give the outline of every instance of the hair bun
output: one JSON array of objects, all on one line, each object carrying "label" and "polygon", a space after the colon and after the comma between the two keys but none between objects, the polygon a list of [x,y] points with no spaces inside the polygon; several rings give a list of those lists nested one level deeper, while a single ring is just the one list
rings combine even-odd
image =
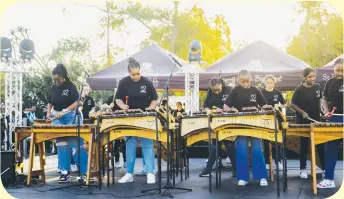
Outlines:
[{"label": "hair bun", "polygon": [[128,61],[129,61],[129,64],[136,63],[138,62],[133,58],[131,56]]}]

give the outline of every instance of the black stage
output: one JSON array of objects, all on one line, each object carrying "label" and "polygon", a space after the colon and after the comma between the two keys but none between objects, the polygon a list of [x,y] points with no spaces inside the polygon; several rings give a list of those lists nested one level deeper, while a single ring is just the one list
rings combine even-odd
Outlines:
[{"label": "black stage", "polygon": [[[139,197],[144,199],[155,198],[167,198],[169,197],[153,193],[142,197],[141,190],[144,189],[157,187],[157,184],[153,185],[146,185],[146,176],[134,176],[134,183],[110,185],[108,188],[106,184],[106,178],[103,178],[103,186],[102,191],[95,187],[89,189],[94,193],[87,196],[85,191],[75,187],[56,191],[49,191],[49,189],[58,186],[65,186],[57,184],[57,180],[59,175],[56,171],[57,155],[47,157],[46,173],[47,185],[33,185],[29,188],[22,185],[18,187],[9,187],[6,189],[13,197],[26,199],[37,198],[49,198],[53,199],[62,198],[78,198],[82,199],[113,198],[126,198]],[[260,187],[258,181],[250,180],[248,185],[241,187],[237,186],[237,182],[236,178],[231,177],[231,172],[224,170],[222,176],[222,188],[218,190],[215,189],[215,175],[213,178],[213,193],[208,193],[208,178],[202,178],[198,177],[205,159],[190,159],[190,178],[179,183],[180,177],[177,177],[177,187],[193,188],[193,192],[185,192],[172,190],[175,199],[184,199],[189,198],[198,199],[237,198],[245,199],[248,198],[253,198],[257,199],[262,198],[277,198],[276,187],[276,181],[272,183],[269,181],[268,187]],[[311,187],[311,176],[306,179],[299,179],[299,161],[295,160],[288,160],[288,190],[284,193],[282,189],[280,198],[297,198],[301,199],[308,198],[326,198],[336,193],[341,185],[343,177],[343,162],[338,160],[335,174],[335,178],[336,188],[332,189],[328,189],[318,190],[318,196],[314,196]],[[142,166],[142,159],[136,159],[135,171]],[[122,176],[125,171],[123,168],[116,171],[116,176]],[[321,179],[320,172],[318,169],[318,183]],[[165,164],[163,161],[163,171],[166,170]],[[68,184],[76,183],[76,181],[70,181]],[[224,166],[230,166],[224,162]],[[95,178],[95,184],[98,182]],[[163,179],[163,185],[166,179]],[[162,174],[166,176],[166,172]],[[72,175],[77,175],[77,172]]]}]

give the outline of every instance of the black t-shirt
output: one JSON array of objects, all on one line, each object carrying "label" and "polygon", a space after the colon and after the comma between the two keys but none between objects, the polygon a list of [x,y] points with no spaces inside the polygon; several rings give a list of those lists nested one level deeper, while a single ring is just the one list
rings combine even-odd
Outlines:
[{"label": "black t-shirt", "polygon": [[225,102],[227,106],[236,108],[238,111],[242,111],[243,106],[244,107],[258,107],[258,104],[261,108],[264,105],[266,105],[266,101],[261,92],[257,87],[251,86],[252,87],[246,89],[240,86],[235,86],[231,91],[228,96]]},{"label": "black t-shirt", "polygon": [[343,79],[339,79],[331,78],[326,83],[324,90],[323,96],[327,99],[329,103],[329,106],[330,112],[334,106],[335,107],[338,109],[333,113],[339,114],[343,114],[343,91],[344,93]]},{"label": "black t-shirt", "polygon": [[281,103],[283,106],[286,102],[281,92],[282,91],[276,90],[278,89],[274,89],[271,91],[267,91],[266,89],[262,89],[261,92],[264,97],[266,100],[268,105],[270,105],[274,107],[275,104],[277,104]]},{"label": "black t-shirt", "polygon": [[92,97],[88,96],[85,96],[85,99],[83,105],[82,113],[84,118],[89,118],[89,113],[94,106],[95,108],[95,103]]},{"label": "black t-shirt", "polygon": [[[311,87],[310,88],[306,87],[302,84],[296,88],[292,97],[292,102],[305,112],[308,113],[309,117],[315,120],[319,121],[320,119],[320,100],[322,96],[321,88],[319,84],[315,84]],[[311,122],[307,119],[303,119],[302,115],[298,112],[296,112],[296,119],[298,124],[307,124]]]},{"label": "black t-shirt", "polygon": [[173,110],[173,116],[176,117],[177,117],[177,114],[178,112],[183,113],[186,111],[182,108],[181,110],[175,109],[177,110]]},{"label": "black t-shirt", "polygon": [[129,109],[139,109],[137,108],[144,110],[149,107],[151,102],[158,99],[158,96],[155,88],[154,87],[152,82],[148,79],[144,77],[140,77],[142,78],[137,82],[132,81],[130,77],[128,76],[119,81],[119,83],[117,91],[115,95],[115,99],[120,99],[125,103],[126,103],[125,96],[128,96],[128,103]]},{"label": "black t-shirt", "polygon": [[214,105],[215,106],[218,108],[223,109],[223,106],[232,88],[233,87],[228,86],[224,86],[226,87],[223,87],[222,92],[217,95],[212,92],[210,88],[208,90],[205,101],[204,102],[204,108],[207,108],[212,109]]},{"label": "black t-shirt", "polygon": [[66,108],[73,104],[74,102],[78,101],[79,95],[77,90],[74,84],[69,83],[65,83],[61,85],[54,84],[51,88],[51,94],[48,100],[48,103],[52,104],[52,105],[56,111],[61,111]]}]

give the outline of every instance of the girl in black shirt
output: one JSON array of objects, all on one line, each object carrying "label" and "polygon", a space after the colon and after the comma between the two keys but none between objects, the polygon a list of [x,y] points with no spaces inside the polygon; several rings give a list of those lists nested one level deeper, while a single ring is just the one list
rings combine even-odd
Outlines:
[{"label": "girl in black shirt", "polygon": [[[286,102],[280,90],[275,89],[275,85],[277,82],[276,78],[272,75],[268,75],[264,77],[263,81],[265,85],[265,88],[261,90],[262,94],[266,100],[268,105],[270,105],[274,108],[275,104],[280,104],[279,108],[283,108],[287,106],[286,103]],[[269,149],[269,145],[270,141],[266,140],[264,140],[264,152],[266,164],[269,159],[269,154],[270,156]],[[279,170],[283,170],[283,166],[280,161],[281,161],[280,158],[276,161],[278,161],[278,164]],[[274,158],[276,158],[276,156],[273,152]],[[268,166],[267,164],[267,168],[268,168]]]},{"label": "girl in black shirt", "polygon": [[[304,79],[301,85],[296,88],[292,97],[291,103],[291,107],[296,110],[296,124],[310,124],[310,118],[319,121],[320,119],[320,99],[322,98],[322,94],[320,85],[315,83],[316,74],[314,69],[310,68],[305,68],[303,72]],[[309,138],[305,137],[300,137],[300,178],[308,178],[306,167],[306,163],[309,144]],[[324,151],[324,144],[316,145],[320,158],[320,164],[323,169],[324,167],[323,159]]]},{"label": "girl in black shirt", "polygon": [[[343,116],[331,116],[332,107],[336,107],[335,114],[343,114],[343,91],[344,93],[343,78],[344,75],[343,70],[343,58],[335,60],[334,74],[335,76],[327,81],[324,91],[322,104],[323,106],[325,117],[328,118],[328,122],[335,123],[343,123]],[[341,143],[343,139],[338,139],[325,143],[326,149],[327,151],[325,157],[325,176],[323,180],[316,186],[319,188],[335,188],[334,177],[334,171],[340,148]]]},{"label": "girl in black shirt", "polygon": [[185,111],[181,102],[177,102],[176,105],[176,107],[177,109],[173,111],[173,113],[174,117],[178,117],[178,116],[183,114]]},{"label": "girl in black shirt", "polygon": [[[223,108],[224,103],[226,100],[230,91],[231,91],[231,87],[227,86],[225,86],[225,83],[223,79],[219,78],[212,78],[209,83],[209,87],[204,104],[204,109],[206,110],[207,114],[211,114],[212,109],[219,109]],[[208,159],[206,168],[203,170],[199,176],[202,177],[209,176],[212,170],[212,167],[216,160],[216,150],[214,142],[211,149],[211,151],[210,158]],[[235,159],[235,149],[234,142],[232,141],[227,140],[223,140],[223,142],[227,148],[227,154],[228,156],[231,160],[233,171],[233,176],[235,176],[236,169],[235,164],[236,166]],[[221,151],[221,148],[222,142],[219,142],[218,147],[219,145],[219,151]],[[220,156],[221,158],[221,154],[217,154]]]},{"label": "girl in black shirt", "polygon": [[[251,140],[252,160],[252,167],[253,175],[254,179],[260,181],[260,186],[267,186],[268,184],[267,179],[266,181],[267,175],[264,157],[262,149],[262,143],[261,139],[253,137],[242,136],[238,136],[236,140],[236,157],[241,157],[236,160],[237,177],[239,186],[244,186],[248,183],[249,177],[248,147],[248,141]],[[224,107],[225,110],[242,111],[242,108],[247,107],[266,107],[266,101],[258,88],[251,86],[252,77],[249,71],[243,70],[239,72],[239,86],[234,87],[231,91],[228,97],[225,102]]]},{"label": "girl in black shirt", "polygon": [[[134,109],[140,109],[145,110],[146,108],[151,109],[155,109],[157,102],[158,96],[153,84],[150,80],[146,78],[141,76],[140,71],[140,66],[138,62],[131,57],[129,60],[128,70],[129,76],[126,77],[120,80],[117,91],[115,95],[115,101],[118,106],[123,110]],[[140,142],[147,171],[147,184],[155,184],[154,163],[154,156],[153,140],[145,138],[140,138]],[[137,141],[137,137],[133,136],[131,138],[127,137],[126,147],[127,171],[126,175],[117,182],[122,183],[133,182],[133,174],[135,162],[136,154]],[[126,96],[128,96],[128,104],[125,104]]]},{"label": "girl in black shirt", "polygon": [[[76,124],[75,115],[76,110],[78,106],[77,102],[78,102],[79,95],[77,90],[74,84],[70,80],[67,71],[63,64],[59,64],[52,70],[52,76],[55,83],[51,89],[51,95],[48,99],[47,119],[52,121],[52,125],[67,125]],[[56,139],[56,143],[58,150],[58,169],[61,170],[61,175],[58,182],[63,183],[68,181],[70,177],[69,171],[71,170],[71,155],[70,151],[73,151],[73,155],[74,161],[78,164],[78,137],[63,137]],[[87,152],[85,148],[83,138],[80,141],[80,170],[83,179],[86,179],[87,166],[88,162],[88,156]],[[82,121],[80,118],[80,124]]]}]

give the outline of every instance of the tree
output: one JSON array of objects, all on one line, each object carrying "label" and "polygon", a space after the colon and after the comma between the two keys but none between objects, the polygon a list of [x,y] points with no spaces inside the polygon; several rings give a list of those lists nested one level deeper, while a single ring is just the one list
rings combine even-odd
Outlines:
[{"label": "tree", "polygon": [[317,1],[304,1],[298,3],[298,14],[305,14],[305,22],[300,27],[299,34],[293,37],[289,45],[286,50],[290,54],[304,61],[313,67],[321,67],[336,57],[343,53],[343,21],[339,14],[331,12],[326,8],[330,5]]},{"label": "tree", "polygon": [[188,46],[192,40],[199,40],[202,42],[203,50],[202,57],[207,63],[209,65],[226,55],[232,51],[230,36],[231,32],[226,21],[222,15],[217,15],[213,18],[210,19],[206,17],[203,10],[196,5],[191,8],[180,11],[177,10],[178,3],[174,3],[175,8],[174,12],[170,10],[146,6],[142,6],[139,2],[130,2],[125,6],[120,6],[114,2],[110,2],[110,10],[111,14],[110,18],[110,22],[113,29],[121,29],[124,25],[126,20],[130,19],[134,19],[142,24],[150,33],[148,38],[142,42],[141,47],[143,47],[154,41],[162,47],[171,51],[181,58],[187,59],[189,47]]}]

